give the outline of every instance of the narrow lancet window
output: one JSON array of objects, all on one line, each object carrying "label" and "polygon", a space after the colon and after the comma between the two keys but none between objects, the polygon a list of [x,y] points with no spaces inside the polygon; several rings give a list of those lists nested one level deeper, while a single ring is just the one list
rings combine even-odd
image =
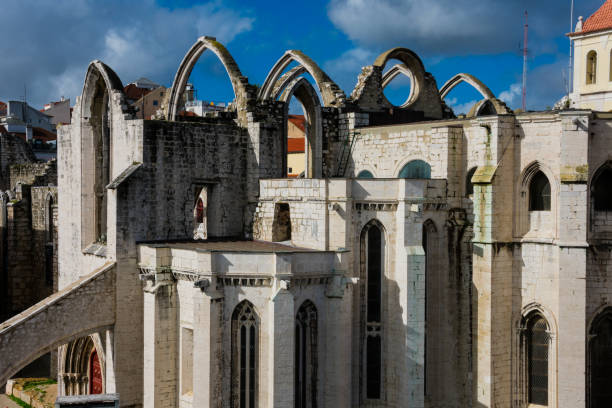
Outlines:
[{"label": "narrow lancet window", "polygon": [[236,307],[233,315],[232,324],[232,408],[256,408],[257,371],[258,327],[258,321],[252,304],[248,301],[244,301]]}]

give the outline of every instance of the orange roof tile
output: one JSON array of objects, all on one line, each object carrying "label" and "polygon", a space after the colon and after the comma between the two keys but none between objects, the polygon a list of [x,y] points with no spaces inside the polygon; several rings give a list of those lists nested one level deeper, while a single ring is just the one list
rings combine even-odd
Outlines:
[{"label": "orange roof tile", "polygon": [[288,120],[296,126],[303,132],[305,132],[305,120],[304,115],[288,115]]},{"label": "orange roof tile", "polygon": [[584,22],[582,29],[583,30],[579,32],[571,33],[571,35],[577,35],[610,29],[612,29],[612,0],[606,0],[606,2],[592,15]]},{"label": "orange roof tile", "polygon": [[305,150],[305,139],[303,138],[289,138],[287,139],[288,143],[288,153],[303,153]]}]

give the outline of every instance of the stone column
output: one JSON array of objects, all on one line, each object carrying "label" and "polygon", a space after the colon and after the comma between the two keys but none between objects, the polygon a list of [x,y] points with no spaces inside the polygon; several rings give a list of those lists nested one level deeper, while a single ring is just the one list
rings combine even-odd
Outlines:
[{"label": "stone column", "polygon": [[294,407],[294,357],[295,337],[294,300],[293,296],[287,287],[288,281],[279,281],[277,290],[271,299],[270,318],[270,322],[273,322],[272,330],[270,355],[273,357],[272,372],[272,382],[273,394],[271,399],[272,404],[269,408],[278,407]]},{"label": "stone column", "polygon": [[[222,364],[223,360],[222,343],[222,327],[221,327],[223,304],[223,295],[207,287],[194,292],[194,310],[193,327],[194,331],[193,356],[193,377],[194,407],[221,407],[222,401]],[[209,285],[207,279],[205,285]],[[209,286],[215,287],[214,283]]]},{"label": "stone column", "polygon": [[176,288],[170,273],[155,275],[155,283],[149,282],[144,291],[144,389],[143,402],[145,407],[160,408],[176,406],[177,396],[177,312],[176,303],[177,299]]},{"label": "stone column", "polygon": [[318,393],[323,407],[351,407],[352,352],[352,343],[350,339],[350,333],[352,333],[352,307],[353,286],[353,282],[342,276],[335,276],[332,282],[327,285],[325,293],[326,297],[326,310],[319,310],[319,322],[325,322],[325,338],[320,337],[319,353],[323,353],[323,359],[318,358],[325,363],[319,369],[320,386]]}]

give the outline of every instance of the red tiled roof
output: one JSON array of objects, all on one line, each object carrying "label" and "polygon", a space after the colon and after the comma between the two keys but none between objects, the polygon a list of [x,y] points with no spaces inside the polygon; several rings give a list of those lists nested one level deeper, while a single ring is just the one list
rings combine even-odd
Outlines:
[{"label": "red tiled roof", "polygon": [[303,115],[288,115],[288,120],[296,126],[303,132],[305,132],[305,119]]},{"label": "red tiled roof", "polygon": [[577,35],[609,29],[612,29],[612,0],[606,0],[606,2],[592,15],[583,23],[582,31],[573,33],[570,35]]},{"label": "red tiled roof", "polygon": [[124,92],[127,98],[133,100],[137,100],[141,98],[143,96],[147,94],[152,91],[150,89],[142,88],[137,87],[135,84],[130,84],[124,87]]},{"label": "red tiled roof", "polygon": [[303,153],[305,150],[305,139],[303,138],[289,138],[287,139],[288,143],[288,153]]}]

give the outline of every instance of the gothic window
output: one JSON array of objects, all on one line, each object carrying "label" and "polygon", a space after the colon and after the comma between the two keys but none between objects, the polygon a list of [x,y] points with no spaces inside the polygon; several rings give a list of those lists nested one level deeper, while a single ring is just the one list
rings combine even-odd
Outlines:
[{"label": "gothic window", "polygon": [[472,178],[477,168],[478,167],[472,167],[468,172],[466,178],[466,197],[468,197],[474,194],[474,187],[472,182]]},{"label": "gothic window", "polygon": [[533,177],[530,183],[529,190],[529,211],[550,211],[551,207],[551,189],[549,181],[542,171],[538,171]]},{"label": "gothic window", "polygon": [[586,84],[596,84],[597,60],[597,53],[594,51],[590,51],[587,55],[586,79]]},{"label": "gothic window", "polygon": [[364,261],[366,282],[365,287],[365,331],[363,375],[365,379],[365,399],[380,399],[382,394],[382,281],[384,274],[384,251],[383,234],[378,225],[373,223],[364,229],[362,237],[362,242]]},{"label": "gothic window", "polygon": [[296,317],[295,338],[295,408],[315,408],[317,405],[317,357],[317,310],[314,304],[310,301],[306,301],[299,309]]},{"label": "gothic window", "polygon": [[589,408],[600,408],[612,406],[612,379],[612,310],[608,309],[595,320],[590,331],[589,354]]},{"label": "gothic window", "polygon": [[426,162],[421,160],[413,160],[406,164],[402,169],[399,174],[398,178],[421,179],[427,179],[431,178],[431,169],[430,165]]},{"label": "gothic window", "polygon": [[527,403],[534,404],[548,406],[549,350],[549,345],[550,341],[547,321],[539,314],[534,312],[526,321],[524,328],[524,339],[523,343],[526,359]]},{"label": "gothic window", "polygon": [[258,366],[257,362],[258,356],[258,320],[253,305],[247,301],[243,301],[236,308],[233,314],[232,323],[232,408],[256,408],[256,403]]},{"label": "gothic window", "polygon": [[275,213],[273,225],[272,237],[272,241],[276,242],[285,241],[291,240],[291,227],[290,208],[288,203],[277,203],[275,207]]},{"label": "gothic window", "polygon": [[362,170],[357,176],[357,178],[364,179],[370,179],[374,178],[373,174],[370,171],[366,170]]},{"label": "gothic window", "polygon": [[612,211],[612,168],[606,166],[597,176],[594,181],[592,187],[592,197],[595,211]]}]

